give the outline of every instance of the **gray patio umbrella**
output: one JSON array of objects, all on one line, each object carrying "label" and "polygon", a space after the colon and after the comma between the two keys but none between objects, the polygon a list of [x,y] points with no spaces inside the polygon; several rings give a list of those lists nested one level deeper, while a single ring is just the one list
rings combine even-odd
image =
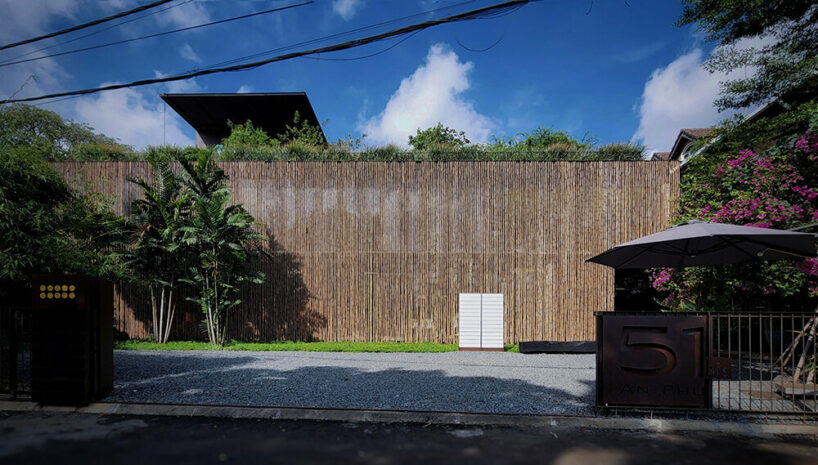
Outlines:
[{"label": "gray patio umbrella", "polygon": [[615,246],[607,251],[586,260],[619,269],[663,267],[676,268],[739,263],[756,260],[774,260],[813,257],[816,255],[815,234],[764,228],[705,222],[694,220],[657,233]]}]

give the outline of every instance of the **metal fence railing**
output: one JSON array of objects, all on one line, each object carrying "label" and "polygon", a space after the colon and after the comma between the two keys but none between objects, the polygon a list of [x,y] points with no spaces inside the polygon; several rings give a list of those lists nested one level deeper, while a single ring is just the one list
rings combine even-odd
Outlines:
[{"label": "metal fence railing", "polygon": [[10,398],[14,399],[31,397],[31,377],[32,371],[31,342],[32,328],[30,307],[0,307],[0,398]]},{"label": "metal fence railing", "polygon": [[712,409],[724,411],[778,413],[818,413],[818,389],[816,385],[816,333],[818,322],[818,313],[710,313],[709,332],[710,349],[708,357],[712,390]]}]

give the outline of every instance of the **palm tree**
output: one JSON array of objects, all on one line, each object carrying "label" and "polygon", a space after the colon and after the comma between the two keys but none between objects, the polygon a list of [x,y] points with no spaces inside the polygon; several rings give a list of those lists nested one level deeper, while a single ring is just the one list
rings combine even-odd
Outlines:
[{"label": "palm tree", "polygon": [[184,227],[189,218],[191,202],[190,195],[184,190],[180,178],[172,171],[171,162],[179,155],[165,151],[154,150],[148,153],[146,157],[151,167],[154,179],[150,182],[141,178],[130,180],[141,188],[145,198],[133,201],[131,208],[131,219],[136,231],[132,247],[128,254],[130,265],[137,280],[147,285],[150,290],[152,313],[152,337],[155,342],[166,343],[169,337],[176,306],[173,293],[184,283],[180,280],[186,271],[190,252],[183,244]]},{"label": "palm tree", "polygon": [[230,205],[230,193],[226,183],[227,175],[217,166],[210,151],[198,151],[194,159],[182,159],[181,164],[186,176],[183,181],[191,194],[191,219],[189,225],[183,227],[185,245],[193,251],[194,258],[184,281],[193,285],[197,291],[197,296],[189,299],[199,304],[206,316],[206,331],[211,344],[222,344],[226,343],[228,312],[241,303],[238,297],[239,286],[244,282],[263,283],[264,274],[251,268],[261,249],[257,245],[264,237],[254,231],[254,218],[240,205]]}]

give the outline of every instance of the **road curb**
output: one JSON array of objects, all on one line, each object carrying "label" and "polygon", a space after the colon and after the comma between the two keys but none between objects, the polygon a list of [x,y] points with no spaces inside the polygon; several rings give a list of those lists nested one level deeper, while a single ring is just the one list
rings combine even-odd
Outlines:
[{"label": "road curb", "polygon": [[714,432],[749,436],[774,435],[818,435],[818,424],[769,424],[700,420],[594,417],[576,416],[439,412],[383,410],[229,406],[168,404],[100,402],[81,407],[41,406],[33,402],[17,401],[0,401],[0,411],[12,412],[74,413],[167,416],[180,416],[243,419],[305,420],[320,421],[396,423],[416,423],[441,425],[537,427],[636,430],[655,432]]}]

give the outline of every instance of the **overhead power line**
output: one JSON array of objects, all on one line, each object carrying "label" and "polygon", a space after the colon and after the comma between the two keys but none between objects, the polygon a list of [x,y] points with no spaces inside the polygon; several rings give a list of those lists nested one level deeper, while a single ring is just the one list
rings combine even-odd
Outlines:
[{"label": "overhead power line", "polygon": [[144,36],[116,41],[52,54],[21,60],[0,63],[0,67],[4,67],[49,58],[62,56],[81,52],[103,48],[141,40],[163,36],[229,22],[272,13],[312,4],[315,1],[311,0],[305,2],[256,12],[215,21],[182,28],[169,31],[165,31]]},{"label": "overhead power line", "polygon": [[358,47],[393,37],[399,36],[439,25],[490,16],[482,16],[487,14],[522,6],[531,0],[513,0],[507,2],[439,19],[427,21],[362,38],[314,49],[286,54],[250,63],[226,67],[206,69],[181,75],[135,81],[130,83],[109,85],[102,87],[71,91],[18,99],[10,99],[3,103],[18,103],[70,96],[91,94],[99,92],[188,79],[217,73],[238,71],[255,68],[274,62],[278,62],[309,55],[339,51]]},{"label": "overhead power line", "polygon": [[0,63],[6,63],[40,52],[67,44],[95,35],[99,34],[108,30],[116,28],[129,23],[141,20],[153,15],[188,4],[194,0],[185,0],[180,3],[168,6],[164,8],[155,10],[144,15],[122,21],[73,38],[60,42],[37,49],[3,60]]},{"label": "overhead power line", "polygon": [[413,37],[420,32],[419,30],[411,33],[400,39],[400,40],[386,48],[373,53],[361,56],[356,57],[344,58],[329,58],[321,57],[305,56],[305,58],[322,61],[351,61],[360,60],[373,57],[384,53],[398,46],[407,40]]},{"label": "overhead power line", "polygon": [[80,30],[86,28],[105,22],[136,13],[170,2],[175,0],[160,0],[140,6],[136,8],[118,13],[113,15],[75,26],[40,36],[13,43],[0,46],[0,50],[2,50],[30,43]]},{"label": "overhead power line", "polygon": [[[456,9],[474,2],[476,0],[465,0],[458,3],[423,11],[417,13],[372,24],[325,36],[283,46],[249,55],[196,67],[180,72],[171,74],[167,76],[179,76],[200,71],[200,70],[226,66],[272,55],[298,49],[300,47],[327,42],[333,39],[338,39],[371,30],[417,18],[428,17],[436,13]],[[390,50],[420,32],[415,31],[384,50],[371,54],[372,57]],[[370,54],[362,57],[336,59],[315,57],[304,57],[318,60],[331,61],[346,61],[369,58]],[[46,105],[80,97],[80,95],[74,95],[35,104],[39,105]],[[523,4],[513,8],[501,10],[507,12],[512,12],[517,8],[521,8]],[[485,15],[479,18],[493,18],[494,16]],[[0,105],[6,102],[2,101]]]},{"label": "overhead power line", "polygon": [[196,72],[202,69],[206,69],[225,66],[246,61],[276,54],[306,46],[329,41],[333,39],[340,39],[343,37],[352,36],[357,33],[362,33],[369,30],[374,30],[389,25],[417,18],[426,17],[434,13],[440,13],[444,11],[459,8],[476,0],[467,0],[458,3],[413,14],[349,30],[342,32],[283,46],[224,61],[209,64],[205,66],[201,66],[175,74],[173,76]]}]

